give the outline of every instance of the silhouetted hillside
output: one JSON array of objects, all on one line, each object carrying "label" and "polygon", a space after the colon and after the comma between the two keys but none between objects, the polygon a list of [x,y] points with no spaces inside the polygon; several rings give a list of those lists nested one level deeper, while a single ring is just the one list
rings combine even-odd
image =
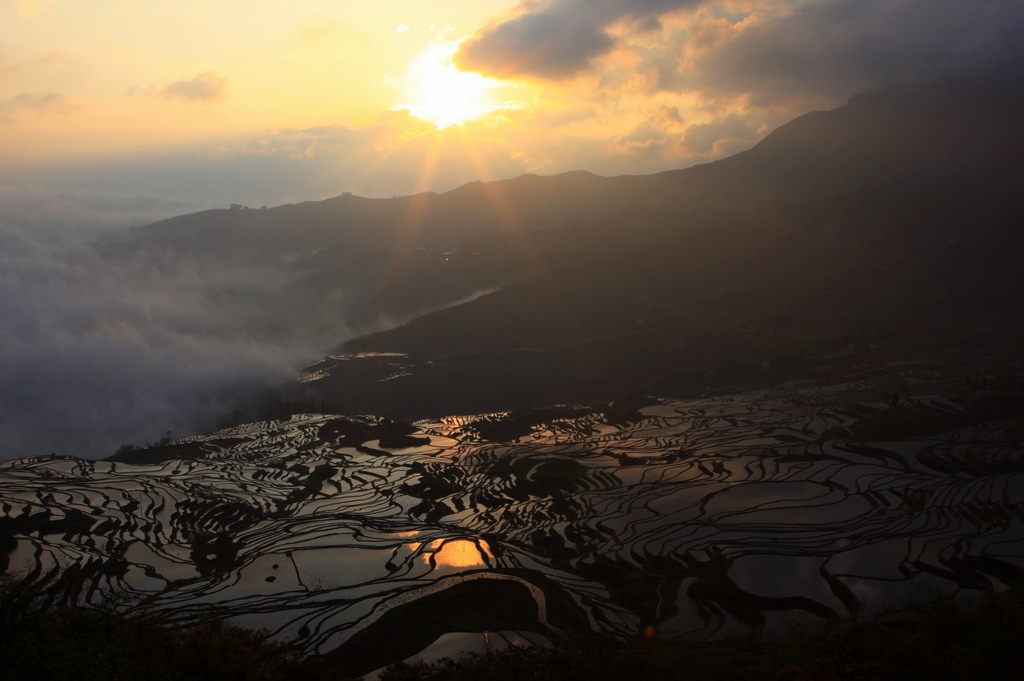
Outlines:
[{"label": "silhouetted hillside", "polygon": [[649,182],[648,178],[604,178],[584,172],[573,172],[551,177],[529,175],[501,182],[474,182],[444,194],[428,193],[390,199],[374,199],[345,195],[326,200],[264,209],[237,208],[213,210],[173,218],[137,229],[104,245],[108,257],[128,262],[140,252],[155,252],[166,258],[193,258],[228,265],[270,267],[287,275],[298,305],[306,305],[333,290],[345,299],[344,305],[328,312],[344,315],[353,327],[373,327],[379,315],[405,316],[437,308],[478,291],[511,281],[516,277],[508,264],[481,257],[481,267],[454,267],[449,265],[452,252],[465,252],[464,242],[487,238],[498,248],[512,248],[520,233],[559,226],[567,222],[591,219],[635,201],[637,185]]},{"label": "silhouetted hillside", "polygon": [[[935,191],[974,192],[956,204],[961,208],[985,199],[971,183],[994,181],[993,197],[1002,197],[1020,171],[1017,159],[1024,144],[1019,123],[1024,107],[1020,88],[971,86],[942,89],[875,91],[858,96],[840,110],[811,113],[779,128],[751,150],[715,163],[648,176],[599,177],[582,171],[547,177],[531,175],[498,182],[475,182],[443,194],[428,193],[385,200],[347,196],[262,210],[241,208],[200,212],[149,225],[105,247],[112,258],[125,258],[146,250],[233,264],[246,263],[276,268],[287,275],[292,298],[309,312],[344,316],[351,329],[379,329],[382,318],[402,319],[452,303],[480,291],[524,280],[533,267],[565,249],[605,247],[617,235],[639,245],[648,231],[678,233],[719,225],[771,220],[762,211],[788,211],[783,220],[820,219],[850,209],[842,202],[875,201],[896,202],[908,190],[921,198]],[[532,235],[553,229],[562,229],[558,237]],[[766,226],[753,231],[772,239]],[[856,205],[853,209],[862,214],[869,207]],[[326,291],[345,301],[337,305]],[[903,205],[914,214],[920,209]]]},{"label": "silhouetted hillside", "polygon": [[[1024,205],[1018,188],[1024,184],[1024,99],[1017,88],[871,91],[834,111],[809,114],[777,130],[752,150],[713,164],[642,178],[603,179],[620,207],[598,218],[541,231],[481,235],[462,243],[475,255],[454,251],[445,267],[470,281],[476,272],[501,273],[507,281],[500,291],[420,318],[404,326],[345,343],[344,352],[398,352],[410,357],[400,377],[370,383],[354,378],[346,367],[303,385],[297,396],[330,401],[343,410],[386,412],[408,418],[457,411],[510,408],[518,403],[587,402],[614,398],[632,390],[669,392],[700,388],[723,378],[761,380],[777,369],[798,366],[808,357],[856,344],[903,348],[899,352],[987,338],[1018,328],[1024,301]],[[414,264],[377,291],[383,301],[440,276],[430,265]]]}]

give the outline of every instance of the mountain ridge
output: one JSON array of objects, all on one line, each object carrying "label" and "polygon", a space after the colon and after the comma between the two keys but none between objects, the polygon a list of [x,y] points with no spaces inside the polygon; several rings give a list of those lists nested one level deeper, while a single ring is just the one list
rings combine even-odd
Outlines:
[{"label": "mountain ridge", "polygon": [[[851,344],[888,344],[908,352],[974,328],[981,337],[1017,328],[1024,301],[1024,236],[1018,226],[1024,210],[1017,188],[1024,179],[1024,99],[1020,91],[983,93],[966,100],[955,90],[877,91],[836,110],[809,114],[781,127],[752,149],[711,164],[644,177],[635,200],[642,209],[624,207],[591,221],[522,235],[492,267],[513,276],[495,293],[341,345],[341,353],[394,352],[407,354],[418,367],[381,386],[354,379],[344,364],[336,378],[327,377],[286,392],[288,399],[333,402],[341,409],[417,417],[512,408],[517,403],[551,404],[609,400],[631,391],[675,391],[705,388],[718,364],[738,363],[751,381],[772,376],[754,367],[800,364],[806,356]],[[499,252],[508,245],[494,237],[473,242],[480,253]],[[405,284],[422,280],[412,271]],[[411,401],[404,391],[425,397]]]},{"label": "mountain ridge", "polygon": [[344,196],[264,210],[232,210],[201,214],[219,224],[220,236],[208,239],[188,217],[135,230],[136,248],[154,244],[219,262],[259,262],[288,273],[282,296],[290,319],[340,318],[351,331],[334,353],[395,352],[409,356],[413,371],[348,375],[351,363],[335,375],[285,387],[270,402],[329,405],[333,410],[411,418],[507,409],[518,403],[592,403],[634,391],[699,389],[721,363],[741,365],[752,380],[766,377],[749,367],[798,365],[807,357],[852,343],[897,345],[974,327],[989,335],[1015,323],[1024,286],[1019,188],[1024,183],[1024,86],[1008,85],[884,88],[859,95],[835,110],[805,114],[776,129],[751,149],[719,161],[653,175],[604,177],[583,171],[467,184],[447,192],[383,199]]}]

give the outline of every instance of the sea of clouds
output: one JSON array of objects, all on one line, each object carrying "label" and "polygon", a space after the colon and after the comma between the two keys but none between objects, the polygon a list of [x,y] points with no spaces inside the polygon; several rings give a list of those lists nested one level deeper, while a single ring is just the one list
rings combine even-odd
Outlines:
[{"label": "sea of clouds", "polygon": [[148,248],[117,252],[108,248],[131,228],[198,208],[193,203],[140,195],[0,187],[0,459],[55,454],[96,458],[110,455],[122,444],[144,445],[160,439],[168,430],[176,437],[212,429],[253,389],[293,377],[299,368],[350,336],[341,317],[316,318],[288,298],[288,268],[215,259]]}]

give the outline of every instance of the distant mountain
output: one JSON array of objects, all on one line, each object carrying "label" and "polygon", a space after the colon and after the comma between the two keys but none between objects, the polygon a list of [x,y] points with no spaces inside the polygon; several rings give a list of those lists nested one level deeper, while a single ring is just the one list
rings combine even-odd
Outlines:
[{"label": "distant mountain", "polygon": [[[732,219],[732,214],[801,203],[813,203],[875,191],[928,191],[942,181],[1019,172],[1016,162],[1022,145],[1020,88],[964,86],[933,90],[881,90],[860,95],[836,111],[811,113],[777,129],[751,150],[714,163],[648,176],[599,177],[582,171],[547,177],[528,175],[500,182],[474,182],[443,194],[427,193],[391,199],[369,199],[351,195],[261,210],[241,208],[205,211],[149,225],[106,245],[111,257],[129,257],[140,250],[157,249],[233,263],[246,262],[282,267],[293,276],[296,299],[317,299],[327,290],[339,292],[346,302],[338,310],[355,329],[373,329],[380,315],[402,318],[441,307],[478,291],[521,279],[523,233],[595,222],[606,229],[626,228],[622,219],[604,220],[615,213],[641,211],[674,220],[675,231],[695,227],[694,219]],[[481,253],[477,261],[452,264],[451,251]],[[631,218],[628,233],[650,222]]]},{"label": "distant mountain", "polygon": [[[589,220],[634,203],[638,186],[650,180],[642,177],[606,178],[580,171],[549,177],[529,175],[501,182],[474,182],[444,194],[428,193],[390,199],[371,199],[348,195],[320,201],[260,209],[238,206],[175,217],[114,237],[104,246],[109,258],[129,260],[140,252],[157,251],[181,257],[199,257],[233,265],[248,264],[275,267],[293,276],[296,299],[317,299],[327,290],[342,292],[346,305],[339,310],[355,328],[372,326],[379,315],[404,316],[438,308],[475,292],[515,279],[507,267],[463,268],[454,273],[444,266],[446,254],[468,241],[491,237],[496,243],[523,232],[556,227],[572,221]],[[415,282],[406,282],[407,271],[416,271]]]},{"label": "distant mountain", "polygon": [[403,417],[437,416],[447,410],[507,409],[515,404],[607,400],[631,391],[676,391],[705,387],[717,366],[721,376],[763,376],[752,368],[797,366],[807,356],[850,345],[949,339],[964,333],[988,335],[1006,330],[1020,318],[1024,278],[1021,188],[1024,184],[1024,86],[1000,83],[875,90],[855,97],[837,110],[807,114],[777,129],[754,148],[718,162],[647,176],[600,177],[584,172],[467,185],[446,193],[381,199],[347,196],[274,208],[206,211],[150,225],[105,245],[109,257],[129,259],[139,252],[159,252],[235,266],[255,265],[282,273],[283,299],[266,306],[267,325],[283,324],[297,334],[320,319],[341,319],[355,333],[409,324],[347,342],[337,353],[401,353],[404,362],[342,358],[310,370],[304,381],[263,400],[387,414]]},{"label": "distant mountain", "polygon": [[[390,330],[347,342],[340,353],[403,353],[408,359],[376,370],[366,369],[376,360],[343,358],[274,399],[332,406],[339,411],[385,413],[407,418],[544,404],[609,400],[630,391],[687,392],[724,380],[764,380],[778,370],[800,366],[805,358],[854,345],[894,348],[906,353],[945,343],[979,342],[1019,329],[1024,305],[1024,162],[1024,98],[1021,87],[961,87],[879,90],[860,95],[838,110],[808,114],[778,129],[752,149],[716,163],[645,177],[598,178],[584,175],[529,179],[536,187],[570,184],[578,193],[564,192],[569,204],[598,186],[604,200],[557,213],[572,220],[550,229],[481,231],[436,260],[411,261],[378,289],[378,301],[392,300],[435,279],[470,287],[501,284],[501,290]],[[437,198],[437,204],[480,191],[522,197],[523,180],[464,188]],[[537,204],[517,197],[510,212],[535,210]]]}]

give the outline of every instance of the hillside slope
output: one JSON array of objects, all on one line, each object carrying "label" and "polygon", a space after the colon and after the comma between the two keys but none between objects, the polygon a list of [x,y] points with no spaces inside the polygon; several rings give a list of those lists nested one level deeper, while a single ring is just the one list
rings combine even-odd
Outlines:
[{"label": "hillside slope", "polygon": [[[501,290],[388,331],[346,342],[341,353],[401,353],[406,359],[367,373],[368,362],[341,362],[287,392],[284,399],[334,405],[338,409],[416,417],[538,404],[612,399],[632,390],[675,392],[707,386],[711,370],[761,379],[760,367],[793,367],[812,356],[854,345],[896,347],[904,354],[943,344],[979,343],[1018,329],[1024,300],[1024,205],[1019,188],[1024,185],[1024,100],[1018,87],[878,91],[859,96],[840,109],[806,115],[774,132],[752,150],[713,164],[642,178],[614,178],[609,185],[624,187],[620,207],[598,218],[540,231],[480,236],[445,256],[452,272],[501,272],[508,280]],[[435,275],[430,267],[411,267],[377,292],[392,296]]]}]

